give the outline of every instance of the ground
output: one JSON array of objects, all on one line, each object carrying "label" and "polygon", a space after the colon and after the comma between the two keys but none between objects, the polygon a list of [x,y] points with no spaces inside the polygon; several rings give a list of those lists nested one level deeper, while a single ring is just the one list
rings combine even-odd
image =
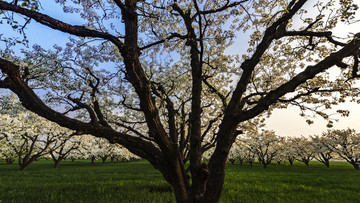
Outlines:
[{"label": "ground", "polygon": [[[40,160],[30,165],[27,171],[19,171],[18,166],[14,164],[10,165],[0,162],[0,202],[132,202],[176,202],[171,187],[164,181],[160,173],[156,170],[146,161],[115,163],[107,163],[103,164],[99,161],[92,165],[89,160],[78,160],[74,162],[67,160],[62,163],[58,169],[53,169],[53,161]],[[293,167],[283,163],[280,165],[272,164],[265,170],[260,164],[256,164],[252,167],[245,163],[242,167],[236,161],[235,165],[228,163],[225,184],[220,202],[342,202],[358,202],[360,198],[360,172],[354,170],[352,166],[345,162],[332,162],[330,169],[317,162],[311,162],[309,168],[298,161]]]}]

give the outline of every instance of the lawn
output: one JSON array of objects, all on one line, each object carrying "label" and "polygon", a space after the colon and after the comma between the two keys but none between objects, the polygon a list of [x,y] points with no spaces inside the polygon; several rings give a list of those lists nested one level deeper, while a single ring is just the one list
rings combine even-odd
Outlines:
[{"label": "lawn", "polygon": [[[19,171],[17,164],[7,165],[0,161],[0,202],[122,202],[175,202],[171,187],[163,179],[160,173],[145,161],[101,164],[100,161],[93,165],[88,160],[64,161],[58,169],[54,169],[51,161],[40,160],[34,163],[25,171]],[[349,202],[360,202],[360,171],[355,171],[350,164],[343,162],[332,162],[331,168],[327,168],[319,163],[313,161],[309,167],[297,162],[294,166],[272,164],[264,170],[260,164],[254,164],[253,168],[246,164],[241,167],[238,163],[234,165],[228,164],[227,175],[222,195],[221,202]]]}]

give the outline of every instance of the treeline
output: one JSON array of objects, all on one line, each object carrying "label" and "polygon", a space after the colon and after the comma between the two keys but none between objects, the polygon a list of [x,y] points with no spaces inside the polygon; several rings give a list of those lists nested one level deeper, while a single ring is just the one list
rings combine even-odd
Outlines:
[{"label": "treeline", "polygon": [[228,157],[230,162],[240,161],[240,164],[247,161],[251,166],[253,162],[258,161],[266,168],[273,160],[280,164],[281,162],[286,161],[292,165],[295,160],[302,162],[308,166],[311,160],[316,160],[322,163],[327,167],[330,167],[330,160],[334,159],[339,160],[344,160],[352,165],[357,170],[359,170],[360,158],[360,134],[356,133],[354,129],[347,129],[345,130],[329,130],[321,134],[307,137],[279,137],[272,131],[265,131],[261,133],[254,133],[253,135],[239,136],[239,137],[231,149]]},{"label": "treeline", "polygon": [[132,154],[126,149],[117,144],[111,144],[105,139],[83,134],[63,128],[56,124],[39,117],[32,113],[28,112],[23,112],[15,114],[0,114],[0,159],[4,159],[7,164],[13,164],[16,160],[21,170],[25,170],[33,161],[43,158],[54,160],[54,167],[57,168],[63,159],[69,158],[73,160],[80,159],[90,159],[92,164],[97,159],[101,159],[104,163],[109,157],[112,162],[122,160],[127,160],[138,159],[138,157]]}]

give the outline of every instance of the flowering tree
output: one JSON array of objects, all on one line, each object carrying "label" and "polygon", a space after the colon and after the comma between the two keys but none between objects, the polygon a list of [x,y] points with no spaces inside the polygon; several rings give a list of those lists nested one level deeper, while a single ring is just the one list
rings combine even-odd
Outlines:
[{"label": "flowering tree", "polygon": [[139,157],[135,155],[130,152],[125,148],[122,147],[118,144],[112,144],[110,150],[110,156],[112,164],[116,158],[117,163],[121,160],[126,160],[139,159]]},{"label": "flowering tree", "polygon": [[312,142],[314,147],[314,158],[325,165],[326,167],[330,167],[330,159],[334,158],[333,157],[333,151],[332,149],[328,147],[328,143],[333,141],[327,137],[325,132],[320,136],[312,136],[311,139]]},{"label": "flowering tree", "polygon": [[[35,45],[33,51],[24,49],[25,57],[15,56],[8,47],[18,42],[27,43],[26,39],[22,41],[3,37],[8,46],[2,51],[0,62],[0,88],[5,88],[15,92],[26,108],[62,126],[74,130],[79,134],[89,134],[107,139],[112,143],[119,143],[135,154],[148,160],[172,186],[178,202],[218,202],[223,186],[227,158],[230,149],[240,131],[245,131],[250,122],[275,108],[285,108],[289,105],[299,106],[306,117],[306,110],[311,110],[329,120],[326,114],[318,110],[320,105],[327,108],[342,101],[351,94],[356,97],[359,91],[351,86],[358,77],[358,53],[360,45],[360,35],[356,34],[345,40],[338,39],[331,32],[338,22],[352,23],[357,6],[352,0],[336,1],[281,0],[277,1],[261,0],[210,0],[202,1],[192,0],[166,1],[110,0],[106,1],[82,0],[55,1],[68,15],[81,18],[82,25],[72,25],[44,14],[39,4],[40,0],[10,1],[0,0],[0,10],[5,22],[15,30],[22,33],[31,20],[72,36],[65,48],[55,45],[53,50],[45,50]],[[226,50],[236,37],[244,39],[242,30],[250,34],[248,52],[242,57],[224,55]],[[215,145],[215,149],[208,163],[202,163],[202,154]],[[335,66],[341,68],[341,74],[334,81],[327,70]],[[304,6],[317,8],[308,13]],[[237,82],[231,87],[232,80],[236,77]],[[340,92],[339,96],[333,96],[331,92]],[[61,106],[64,111],[60,112],[56,107]],[[184,161],[189,161],[189,171]],[[83,118],[74,117],[77,112]],[[47,93],[38,92],[39,87]],[[20,15],[23,19],[15,19]],[[349,112],[340,111],[345,115]]]},{"label": "flowering tree", "polygon": [[257,156],[258,160],[262,163],[264,168],[266,168],[271,162],[278,153],[279,153],[280,149],[280,139],[275,134],[273,131],[265,131],[263,132],[254,134],[248,137],[245,142],[248,147],[248,150],[252,151]]},{"label": "flowering tree", "polygon": [[352,129],[348,129],[346,130],[330,130],[324,135],[328,140],[329,141],[325,143],[328,148],[338,154],[341,158],[345,160],[349,163],[353,165],[356,170],[359,170],[360,160],[360,135],[355,132],[356,131]]},{"label": "flowering tree", "polygon": [[235,143],[230,150],[228,158],[231,163],[234,164],[234,163],[237,159],[240,163],[241,166],[245,158],[247,149],[246,148],[245,146],[242,146],[242,144],[238,142],[235,142]]},{"label": "flowering tree", "polygon": [[99,143],[101,139],[102,138],[97,138],[93,136],[89,135],[83,135],[83,137],[80,149],[82,156],[86,159],[91,159],[91,164],[94,164],[97,158],[98,159],[99,157]]},{"label": "flowering tree", "polygon": [[112,145],[107,141],[109,140],[103,139],[99,139],[97,145],[98,143],[98,154],[99,158],[103,159],[102,160],[102,163],[106,163],[105,162],[108,157],[111,157],[112,151]]},{"label": "flowering tree", "polygon": [[68,157],[73,151],[78,150],[81,143],[81,140],[70,131],[69,130],[56,128],[56,126],[54,126],[53,130],[57,132],[58,136],[56,137],[54,142],[50,144],[49,149],[49,153],[51,157],[54,162],[54,168],[58,168],[59,165],[61,161]]},{"label": "flowering tree", "polygon": [[293,164],[296,159],[296,151],[295,144],[293,138],[289,137],[286,137],[284,142],[283,149],[283,154],[285,158],[285,160],[289,161],[290,165],[294,165]]},{"label": "flowering tree", "polygon": [[4,137],[1,136],[0,139],[0,158],[5,160],[7,164],[12,164],[14,162],[16,158],[16,154],[14,150],[12,149],[11,145],[9,145]]},{"label": "flowering tree", "polygon": [[292,139],[292,143],[294,146],[296,156],[296,160],[303,162],[307,166],[309,166],[309,163],[312,158],[313,158],[315,150],[313,144],[308,138],[302,136],[300,137],[296,137]]},{"label": "flowering tree", "polygon": [[54,132],[48,121],[40,118],[32,113],[25,112],[27,113],[18,114],[15,116],[6,115],[1,114],[0,129],[1,136],[3,136],[9,145],[16,154],[18,159],[18,163],[20,167],[20,170],[25,170],[32,162],[49,153],[49,147],[55,140],[58,134],[55,130]]}]

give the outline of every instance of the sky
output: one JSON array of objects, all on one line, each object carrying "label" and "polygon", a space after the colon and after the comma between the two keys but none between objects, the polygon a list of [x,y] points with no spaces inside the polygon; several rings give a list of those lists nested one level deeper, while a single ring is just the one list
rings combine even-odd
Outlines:
[{"label": "sky", "polygon": [[[284,136],[307,136],[316,134],[320,134],[328,129],[326,126],[328,122],[319,117],[313,118],[315,124],[309,125],[306,123],[304,118],[300,116],[300,112],[297,107],[290,107],[287,109],[274,110],[271,116],[266,121],[266,129],[275,131],[277,135]],[[56,31],[34,22],[30,24],[32,30],[37,30],[34,32],[29,32],[28,39],[29,37],[30,42],[34,42],[40,44],[46,48],[51,48],[55,44],[65,44],[69,35],[63,33],[59,31]],[[339,119],[339,122],[334,122],[334,126],[333,129],[339,129],[352,128],[360,132],[360,104],[347,102],[347,103],[335,107],[330,112],[336,112],[337,109],[345,109],[350,110],[350,115],[347,117],[334,116],[335,119]],[[53,5],[52,1],[48,1],[42,4],[44,11],[55,18],[59,18],[69,23],[76,24],[81,24],[81,22],[75,20],[67,15],[62,15],[62,8]],[[339,27],[334,34],[345,36],[350,32],[356,33],[360,31],[355,29],[360,27],[360,23],[358,23],[349,27]],[[248,41],[244,39],[237,39],[232,47],[245,47],[243,43]],[[0,30],[8,29],[8,25],[0,25]],[[233,54],[243,54],[234,48],[232,48]],[[360,17],[359,12],[358,15]]]}]

